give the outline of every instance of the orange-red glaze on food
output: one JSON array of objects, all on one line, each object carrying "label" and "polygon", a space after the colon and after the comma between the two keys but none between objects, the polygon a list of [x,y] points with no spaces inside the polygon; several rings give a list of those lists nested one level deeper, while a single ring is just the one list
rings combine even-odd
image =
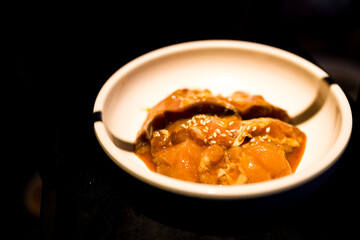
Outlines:
[{"label": "orange-red glaze on food", "polygon": [[181,89],[173,93],[149,111],[148,117],[138,135],[135,151],[138,157],[142,159],[149,169],[168,176],[188,181],[202,183],[228,185],[260,182],[278,178],[294,173],[300,161],[304,151],[306,142],[306,135],[293,125],[289,124],[290,118],[285,111],[268,103],[260,96],[252,96],[242,92],[236,92],[231,97],[213,96],[210,91]]}]

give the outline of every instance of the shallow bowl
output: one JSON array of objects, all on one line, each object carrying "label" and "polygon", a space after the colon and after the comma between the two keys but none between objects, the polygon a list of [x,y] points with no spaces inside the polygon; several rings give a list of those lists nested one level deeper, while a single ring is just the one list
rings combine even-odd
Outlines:
[{"label": "shallow bowl", "polygon": [[[175,193],[195,197],[215,199],[249,199],[281,194],[300,187],[325,175],[337,161],[346,147],[350,137],[352,126],[351,110],[345,94],[337,84],[326,81],[328,74],[312,63],[292,53],[273,47],[250,42],[223,40],[208,40],[183,43],[162,48],[143,55],[123,66],[109,78],[98,94],[94,107],[94,115],[98,117],[94,123],[95,132],[99,142],[106,153],[121,168],[135,177],[151,185]],[[119,147],[118,140],[123,143],[135,141],[138,132],[147,115],[147,110],[174,91],[180,88],[209,89],[215,94],[229,95],[238,90],[261,95],[269,102],[288,111],[289,115],[298,120],[297,125],[307,136],[307,145],[302,160],[294,174],[274,180],[253,184],[226,186],[192,183],[168,177],[149,170],[142,161],[131,151],[125,147]]]}]

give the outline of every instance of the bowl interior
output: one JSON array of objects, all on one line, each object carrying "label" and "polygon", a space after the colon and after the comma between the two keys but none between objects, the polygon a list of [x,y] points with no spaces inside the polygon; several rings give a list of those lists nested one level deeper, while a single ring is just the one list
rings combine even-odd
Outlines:
[{"label": "bowl interior", "polygon": [[[126,141],[133,142],[147,114],[147,110],[174,91],[180,88],[188,88],[209,89],[215,94],[229,95],[238,90],[261,95],[268,101],[273,104],[287,110],[290,116],[294,116],[308,108],[317,96],[323,78],[327,77],[326,73],[311,63],[295,55],[279,49],[259,44],[236,41],[200,41],[171,46],[154,51],[137,58],[120,69],[109,79],[100,92],[93,111],[102,111],[104,128],[118,138]],[[334,86],[330,86],[321,109],[307,121],[297,126],[307,134],[307,144],[303,158],[295,174],[298,176],[309,171],[315,171],[314,166],[318,164],[325,166],[324,159],[339,137],[343,123],[342,108],[337,95],[338,90]],[[108,136],[102,136],[97,132],[99,140],[105,150],[114,161],[127,171],[143,180],[172,191],[179,192],[178,186],[191,189],[189,195],[196,195],[196,190],[192,185],[205,185],[201,184],[186,183],[182,181],[171,179],[175,181],[172,186],[164,186],[161,182],[165,176],[151,172],[133,153],[124,151],[113,146]],[[264,183],[241,187],[248,189]],[[267,188],[272,185],[275,181],[269,181]],[[205,192],[210,192],[210,186],[201,186],[204,188],[209,187]]]}]

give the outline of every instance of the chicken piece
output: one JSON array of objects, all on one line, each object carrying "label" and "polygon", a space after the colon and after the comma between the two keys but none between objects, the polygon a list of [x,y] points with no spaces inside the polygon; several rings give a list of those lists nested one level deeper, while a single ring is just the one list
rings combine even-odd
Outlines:
[{"label": "chicken piece", "polygon": [[190,140],[186,140],[178,145],[162,149],[157,152],[153,156],[153,160],[156,166],[156,171],[159,173],[182,180],[194,182],[199,182],[199,174],[198,169],[199,163],[203,148]]},{"label": "chicken piece", "polygon": [[236,114],[236,110],[233,105],[221,98],[213,96],[209,90],[197,90],[181,89],[174,92],[155,106],[149,110],[148,115],[139,132],[138,137],[145,138],[142,135],[146,134],[146,138],[149,139],[154,131],[165,128],[165,126],[179,119],[186,118],[190,118],[195,115],[200,114],[206,114],[222,116]]},{"label": "chicken piece", "polygon": [[259,140],[271,142],[275,144],[280,148],[284,150],[285,156],[289,163],[294,173],[300,161],[302,156],[305,149],[306,141],[306,135],[296,127],[279,120],[271,118],[258,118],[254,119],[242,121],[242,126],[240,127],[240,131],[234,143],[235,146],[239,146],[248,141],[251,142],[255,141],[254,137],[259,136]]},{"label": "chicken piece", "polygon": [[286,111],[267,102],[265,100],[262,96],[258,95],[251,95],[245,92],[237,91],[231,97],[227,99],[234,107],[239,112],[243,119],[249,119],[263,117],[270,117],[279,119],[285,122],[290,123],[291,119]]},{"label": "chicken piece", "polygon": [[[229,161],[234,164],[238,165],[240,172],[246,176],[246,183],[252,183],[259,182],[277,178],[291,174],[292,172],[290,165],[286,158],[285,159],[284,151],[271,142],[259,140],[262,138],[257,136],[253,142],[249,142],[240,147],[235,146],[230,149],[228,153]],[[225,169],[225,175],[227,172]]]},{"label": "chicken piece", "polygon": [[217,173],[218,169],[222,167],[225,167],[224,162],[225,164],[224,159],[226,151],[222,146],[216,145],[211,145],[206,147],[203,151],[201,155],[200,161],[198,169],[200,175],[200,179],[199,179],[201,183],[214,184],[219,184]]}]

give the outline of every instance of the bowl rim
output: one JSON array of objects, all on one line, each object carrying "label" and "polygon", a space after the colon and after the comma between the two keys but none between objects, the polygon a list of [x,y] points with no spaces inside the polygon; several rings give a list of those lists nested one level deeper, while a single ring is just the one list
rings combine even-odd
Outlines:
[{"label": "bowl rim", "polygon": [[[331,83],[329,89],[335,100],[339,106],[339,110],[342,123],[339,131],[339,135],[333,146],[318,163],[314,164],[312,168],[302,172],[302,174],[294,174],[274,180],[252,184],[224,186],[188,182],[169,177],[150,171],[140,171],[131,167],[121,160],[121,150],[112,141],[103,122],[99,118],[94,121],[94,128],[96,136],[103,149],[112,160],[120,167],[131,175],[151,185],[171,192],[194,197],[216,199],[245,199],[266,196],[279,193],[299,186],[319,176],[335,164],[345,149],[349,141],[352,129],[352,115],[349,103],[344,93],[336,83]],[[324,78],[328,76],[324,71],[314,64],[294,54],[278,48],[262,44],[235,40],[204,40],[181,43],[164,47],[145,54],[133,60],[126,64],[114,73],[105,83],[99,92],[94,105],[93,113],[101,113],[103,109],[108,94],[114,85],[123,78],[127,73],[148,62],[160,57],[175,53],[197,49],[216,48],[244,48],[276,55],[289,61],[299,64],[313,72],[320,78]]]}]

